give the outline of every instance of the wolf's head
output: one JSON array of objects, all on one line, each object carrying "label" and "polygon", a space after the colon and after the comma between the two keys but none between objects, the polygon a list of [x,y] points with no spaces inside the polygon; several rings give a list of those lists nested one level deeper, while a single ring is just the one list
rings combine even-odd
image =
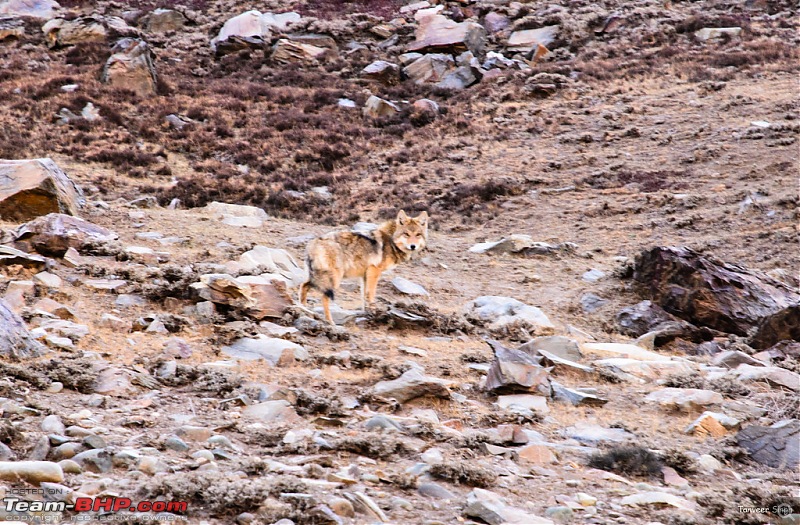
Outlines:
[{"label": "wolf's head", "polygon": [[396,219],[396,225],[393,240],[394,244],[403,252],[409,254],[415,253],[420,251],[426,246],[428,229],[428,216],[427,212],[423,211],[416,217],[408,217],[406,213],[401,210]]}]

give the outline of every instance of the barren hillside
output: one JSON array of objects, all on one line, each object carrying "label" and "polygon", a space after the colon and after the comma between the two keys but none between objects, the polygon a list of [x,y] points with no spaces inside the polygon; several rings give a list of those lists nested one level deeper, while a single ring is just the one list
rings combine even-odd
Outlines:
[{"label": "barren hillside", "polygon": [[[25,487],[23,499],[74,502],[83,497],[187,502],[162,517],[212,524],[366,523],[787,524],[799,520],[800,404],[800,251],[798,247],[800,98],[797,5],[783,1],[653,2],[362,1],[318,0],[297,3],[191,0],[186,2],[2,0],[0,4],[0,385],[0,478],[6,495]],[[307,311],[294,303],[307,240],[326,232],[394,218],[400,210],[431,214],[428,248],[418,257],[383,276],[374,308],[363,312],[356,283],[347,283],[337,298],[337,328],[322,323],[315,294]],[[43,515],[6,508],[4,516],[68,522],[77,511]],[[153,514],[124,511],[126,519],[143,523]],[[77,514],[99,522],[103,511]]]}]

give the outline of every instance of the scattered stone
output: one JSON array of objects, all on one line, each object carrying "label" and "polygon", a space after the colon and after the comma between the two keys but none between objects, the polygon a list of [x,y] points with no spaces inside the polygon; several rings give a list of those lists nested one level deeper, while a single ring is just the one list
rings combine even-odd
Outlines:
[{"label": "scattered stone", "polygon": [[362,492],[358,491],[353,493],[344,493],[344,495],[353,505],[356,512],[369,516],[382,522],[388,522],[389,520],[385,513],[380,508],[371,498]]},{"label": "scattered stone", "polygon": [[581,349],[584,353],[602,356],[608,356],[635,359],[643,361],[662,361],[669,358],[663,354],[653,352],[634,344],[620,343],[584,343],[580,345]]},{"label": "scattered stone", "polygon": [[532,525],[553,525],[552,521],[541,517],[529,514],[521,509],[508,506],[503,498],[497,494],[487,490],[477,488],[468,494],[464,514],[469,517],[477,518],[490,525],[499,525],[509,523],[522,523]]},{"label": "scattered stone", "polygon": [[205,209],[212,213],[224,223],[233,226],[262,227],[263,223],[268,217],[266,213],[263,209],[253,206],[240,205],[223,203],[214,201],[208,204]]},{"label": "scattered stone", "polygon": [[573,520],[574,512],[570,507],[566,506],[555,506],[546,508],[545,514],[548,518],[552,518],[556,523],[569,523]]},{"label": "scattered stone", "polygon": [[4,299],[0,299],[0,331],[3,335],[0,339],[0,356],[19,359],[38,356],[46,352],[46,348],[33,337],[20,317],[15,313]]},{"label": "scattered stone", "polygon": [[549,378],[549,369],[540,365],[539,360],[524,352],[507,348],[493,340],[487,340],[494,352],[494,360],[487,374],[486,381],[484,387],[487,391],[509,391],[519,390],[531,392],[536,391],[548,397],[551,393]]},{"label": "scattered stone", "polygon": [[55,0],[7,0],[0,3],[0,15],[12,15],[18,17],[24,17],[33,18],[41,20],[49,20],[55,16],[55,10],[61,7]]},{"label": "scattered stone", "polygon": [[428,296],[429,294],[425,288],[418,284],[401,277],[395,277],[390,283],[400,292],[407,295],[417,295]]},{"label": "scattered stone", "polygon": [[591,269],[581,275],[583,280],[589,282],[596,282],[605,276],[605,273],[600,270],[595,269]]},{"label": "scattered stone", "polygon": [[449,389],[453,382],[425,375],[416,368],[412,368],[404,373],[397,379],[390,381],[382,381],[376,384],[372,390],[372,395],[388,398],[392,398],[401,404],[415,398],[425,396],[430,396],[446,398],[450,398],[451,393]]},{"label": "scattered stone", "polygon": [[28,160],[0,160],[0,180],[4,181],[0,189],[0,218],[9,221],[25,221],[51,213],[62,213],[74,216],[84,203],[83,192],[60,168],[51,158],[41,158]]},{"label": "scattered stone", "polygon": [[70,248],[80,250],[94,246],[101,246],[117,239],[117,234],[106,229],[79,218],[60,213],[48,213],[48,214],[21,225],[13,231],[13,237],[18,244],[25,243],[38,252],[47,255],[60,257],[65,256]]},{"label": "scattered stone", "polygon": [[547,354],[550,356],[557,356],[564,360],[575,362],[579,361],[584,357],[576,340],[562,336],[546,336],[544,337],[537,337],[519,347],[519,350],[527,352],[534,356]]},{"label": "scattered stone", "polygon": [[406,76],[418,84],[427,83],[438,83],[444,80],[447,74],[451,72],[455,69],[455,62],[451,55],[443,54],[427,54],[421,56],[416,60],[406,66],[403,70]]},{"label": "scattered stone", "polygon": [[297,22],[301,19],[299,13],[289,12],[280,14],[262,13],[256,10],[251,10],[236,16],[226,21],[219,33],[211,42],[211,48],[219,56],[248,47],[261,48],[269,41],[273,31],[285,31],[290,24]]},{"label": "scattered stone", "polygon": [[[47,266],[47,260],[40,256],[33,254],[29,254],[20,250],[8,246],[0,245],[0,264],[5,265],[19,265],[25,268],[34,268],[38,269]],[[7,295],[11,294],[7,289],[6,294]]]},{"label": "scattered stone", "polygon": [[171,9],[157,8],[140,19],[140,24],[146,31],[156,33],[163,33],[177,31],[183,28],[187,21],[186,17],[181,13]]},{"label": "scattered stone", "polygon": [[651,491],[631,495],[623,498],[620,503],[627,506],[658,505],[667,505],[675,507],[679,509],[694,512],[695,508],[694,504],[688,500],[669,493],[657,491]]},{"label": "scattered stone", "polygon": [[728,36],[733,37],[737,36],[741,33],[742,29],[741,27],[735,27],[719,28],[716,27],[712,28],[702,28],[694,33],[695,38],[700,41],[706,41],[721,38],[724,36]]},{"label": "scattered stone", "polygon": [[380,82],[387,85],[394,85],[400,81],[400,67],[396,64],[381,60],[378,60],[365,67],[361,72],[362,77]]},{"label": "scattered stone", "polygon": [[557,382],[551,380],[552,393],[553,399],[568,403],[574,406],[602,406],[608,402],[608,399],[601,398],[596,395],[565,387]]},{"label": "scattered stone", "polygon": [[121,87],[133,91],[143,97],[154,95],[157,90],[157,76],[154,63],[154,54],[147,43],[141,39],[125,38],[116,43],[111,50],[112,54],[106,62],[100,81],[116,87]]},{"label": "scattered stone", "polygon": [[0,42],[10,38],[19,39],[25,35],[25,22],[20,18],[4,16],[0,16]]},{"label": "scattered stone", "polygon": [[525,415],[537,414],[541,415],[545,415],[549,414],[550,410],[547,404],[547,397],[525,394],[517,394],[515,395],[504,395],[498,396],[497,404],[500,408]]},{"label": "scattered stone", "polygon": [[286,366],[293,363],[297,360],[303,361],[309,358],[308,352],[301,345],[282,339],[268,337],[260,334],[253,338],[243,338],[236,341],[231,345],[222,347],[222,353],[237,359],[246,360],[254,360],[263,359],[272,366]]},{"label": "scattered stone", "polygon": [[559,253],[571,253],[575,251],[576,247],[574,243],[567,242],[558,244],[552,244],[538,241],[534,241],[530,235],[518,234],[514,234],[497,241],[486,242],[475,244],[468,250],[473,253],[514,254],[525,256],[554,254]]},{"label": "scattered stone", "polygon": [[84,285],[90,288],[101,291],[115,291],[127,285],[127,281],[123,280],[115,279],[91,279],[83,281]]},{"label": "scattered stone", "polygon": [[315,63],[325,61],[331,54],[330,49],[310,44],[282,38],[277,41],[273,47],[272,56],[272,60],[282,63]]},{"label": "scattered stone", "polygon": [[710,406],[720,406],[724,400],[721,394],[710,390],[706,390],[689,388],[665,388],[660,390],[652,392],[643,399],[647,402],[651,402],[659,404],[663,408],[669,410],[698,411],[703,410]]},{"label": "scattered stone", "polygon": [[609,358],[594,361],[593,365],[597,368],[604,369],[611,372],[616,376],[623,380],[642,383],[646,383],[669,376],[689,375],[696,371],[696,367],[688,361],[667,359],[642,361],[637,359],[621,358]]},{"label": "scattered stone", "polygon": [[470,302],[464,307],[468,316],[489,324],[490,330],[501,331],[513,328],[521,328],[533,334],[540,335],[548,335],[554,332],[555,326],[539,308],[527,305],[513,298],[498,296],[481,296]]},{"label": "scattered stone", "polygon": [[105,473],[110,472],[113,468],[112,457],[110,453],[103,449],[91,449],[77,454],[71,459],[80,465],[85,470],[96,473]]},{"label": "scattered stone", "polygon": [[51,434],[64,435],[66,428],[57,415],[51,414],[44,418],[41,424],[41,430],[46,433]]},{"label": "scattered stone", "polygon": [[440,500],[454,500],[457,496],[444,487],[434,482],[423,482],[416,488],[420,495],[433,499]]},{"label": "scattered stone", "polygon": [[494,12],[490,12],[484,17],[483,26],[490,35],[501,31],[510,25],[509,19],[504,15]]},{"label": "scattered stone", "polygon": [[42,28],[49,47],[53,48],[85,43],[96,42],[103,43],[112,38],[131,37],[138,37],[138,31],[130,26],[121,18],[113,16],[89,15],[68,20],[64,18],[55,18],[46,23]]},{"label": "scattered stone", "polygon": [[300,418],[287,400],[275,400],[273,401],[267,401],[247,406],[242,411],[242,415],[250,418],[257,419],[266,423],[294,423],[299,422]]},{"label": "scattered stone", "polygon": [[719,413],[707,411],[702,414],[685,429],[686,434],[693,434],[699,437],[708,437],[719,438],[727,434],[727,430],[737,430],[741,424],[738,419]]},{"label": "scattered stone", "polygon": [[260,274],[263,278],[265,273],[270,273],[270,277],[283,279],[291,287],[296,287],[305,282],[307,275],[306,270],[300,266],[286,250],[266,247],[258,245],[241,255],[238,261],[226,263],[226,267],[231,274]]},{"label": "scattered stone", "polygon": [[772,385],[785,388],[796,392],[800,392],[800,374],[784,368],[775,366],[754,366],[747,364],[740,364],[732,373],[735,377],[741,381],[764,381]]},{"label": "scattered stone", "polygon": [[591,444],[605,442],[623,442],[633,440],[637,437],[628,431],[617,428],[607,428],[587,422],[578,422],[573,426],[569,427],[562,432],[565,436],[579,441]]},{"label": "scattered stone", "polygon": [[58,463],[46,461],[20,461],[16,462],[0,461],[0,479],[7,481],[17,482],[23,480],[29,483],[34,484],[45,482],[61,483],[64,479],[63,470]]},{"label": "scattered stone", "polygon": [[56,290],[60,288],[62,284],[62,280],[56,275],[45,271],[46,272],[41,272],[33,276],[32,280],[38,285],[43,287],[47,289],[54,289]]},{"label": "scattered stone", "polygon": [[373,95],[368,98],[362,111],[364,115],[373,118],[378,118],[393,115],[399,112],[400,108],[393,103]]},{"label": "scattered stone", "polygon": [[529,463],[541,465],[553,464],[557,462],[557,458],[547,445],[534,443],[521,448],[518,452],[519,458]]},{"label": "scattered stone", "polygon": [[267,276],[244,276],[235,278],[227,274],[207,274],[202,276],[200,282],[192,284],[191,288],[200,298],[215,303],[229,306],[240,309],[257,320],[266,317],[281,317],[294,302],[288,292],[285,280]]}]

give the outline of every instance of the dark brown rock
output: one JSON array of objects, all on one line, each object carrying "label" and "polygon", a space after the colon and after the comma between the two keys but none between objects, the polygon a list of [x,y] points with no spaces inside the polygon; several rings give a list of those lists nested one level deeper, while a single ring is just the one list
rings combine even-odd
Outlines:
[{"label": "dark brown rock", "polygon": [[738,265],[727,264],[684,247],[656,247],[643,253],[637,258],[633,277],[653,300],[667,311],[694,324],[744,336],[764,320],[786,309],[793,308],[800,304],[800,295],[787,285],[764,274]]},{"label": "dark brown rock", "polygon": [[749,344],[755,348],[761,349],[768,348],[782,341],[800,341],[800,303],[798,303],[768,316],[764,317],[759,324],[757,330]]}]

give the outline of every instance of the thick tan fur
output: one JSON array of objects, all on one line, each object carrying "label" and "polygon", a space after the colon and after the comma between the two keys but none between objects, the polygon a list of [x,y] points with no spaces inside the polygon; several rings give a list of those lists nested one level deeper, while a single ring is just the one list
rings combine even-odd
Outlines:
[{"label": "thick tan fur", "polygon": [[409,259],[427,245],[428,219],[427,211],[415,217],[408,217],[404,211],[400,211],[396,219],[383,223],[375,230],[365,233],[350,231],[332,232],[311,241],[308,245],[306,255],[306,265],[309,275],[308,280],[300,288],[300,303],[306,304],[308,291],[312,288],[322,292],[322,301],[325,317],[329,323],[334,324],[329,305],[344,278],[360,278],[363,307],[374,304],[378,280],[383,272]]}]

